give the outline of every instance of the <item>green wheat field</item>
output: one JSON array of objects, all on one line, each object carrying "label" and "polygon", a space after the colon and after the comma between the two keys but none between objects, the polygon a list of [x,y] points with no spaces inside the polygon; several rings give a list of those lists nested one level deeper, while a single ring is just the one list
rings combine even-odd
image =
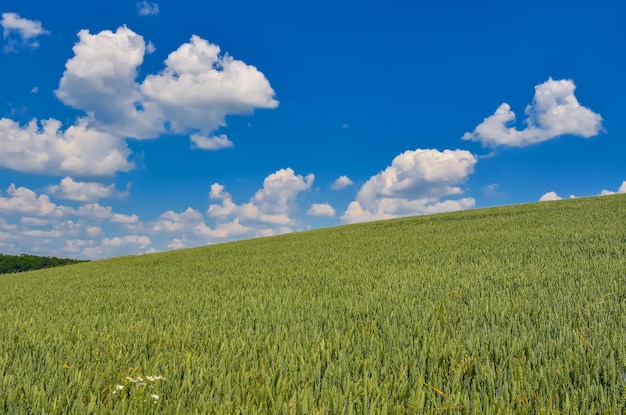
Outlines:
[{"label": "green wheat field", "polygon": [[626,194],[457,212],[344,226],[157,254],[110,259],[27,273],[0,276],[0,414],[626,414]]}]

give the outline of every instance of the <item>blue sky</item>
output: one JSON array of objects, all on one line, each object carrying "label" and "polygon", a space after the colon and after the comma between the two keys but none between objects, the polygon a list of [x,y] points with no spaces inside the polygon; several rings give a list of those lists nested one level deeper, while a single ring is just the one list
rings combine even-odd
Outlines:
[{"label": "blue sky", "polygon": [[626,124],[625,3],[617,1],[435,2],[304,1],[233,2],[80,0],[54,2],[5,0],[0,10],[3,37],[0,55],[0,253],[29,253],[91,259],[166,250],[393,217],[622,192],[626,192]]}]

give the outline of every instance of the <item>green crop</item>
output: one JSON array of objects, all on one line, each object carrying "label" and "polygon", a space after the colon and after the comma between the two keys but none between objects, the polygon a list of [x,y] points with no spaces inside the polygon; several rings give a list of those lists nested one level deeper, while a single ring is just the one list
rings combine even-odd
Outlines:
[{"label": "green crop", "polygon": [[0,277],[0,414],[549,414],[625,414],[626,402],[626,195],[600,197],[468,211],[345,226],[159,254],[118,258]]}]

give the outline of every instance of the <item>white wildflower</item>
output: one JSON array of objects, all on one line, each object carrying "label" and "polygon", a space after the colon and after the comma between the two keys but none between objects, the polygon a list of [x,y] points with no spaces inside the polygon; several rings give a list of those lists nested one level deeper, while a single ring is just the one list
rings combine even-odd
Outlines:
[{"label": "white wildflower", "polygon": [[151,397],[155,402],[158,401],[159,397],[157,394],[151,394]]}]

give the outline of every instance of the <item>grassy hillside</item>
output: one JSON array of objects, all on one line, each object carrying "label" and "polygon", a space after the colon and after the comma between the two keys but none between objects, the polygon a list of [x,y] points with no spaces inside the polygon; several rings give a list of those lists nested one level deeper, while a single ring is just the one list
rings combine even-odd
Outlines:
[{"label": "grassy hillside", "polygon": [[424,413],[477,414],[624,414],[626,406],[626,194],[426,216],[347,226],[139,257],[125,257],[15,275],[0,275],[0,413],[146,414],[151,413],[405,414]]}]

